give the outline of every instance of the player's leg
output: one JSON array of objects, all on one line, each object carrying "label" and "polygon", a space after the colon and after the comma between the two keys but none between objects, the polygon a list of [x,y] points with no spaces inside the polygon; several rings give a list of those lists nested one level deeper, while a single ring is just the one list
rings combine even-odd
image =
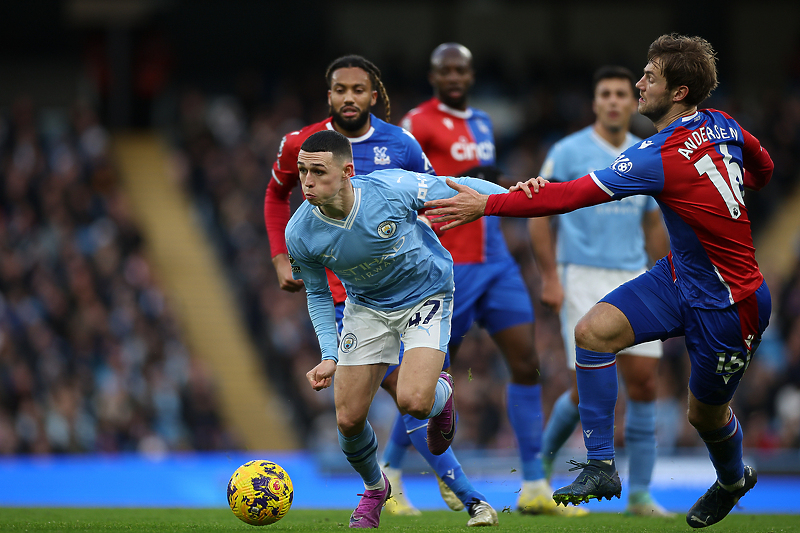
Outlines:
[{"label": "player's leg", "polygon": [[717,474],[717,480],[687,513],[687,523],[693,527],[706,527],[723,519],[738,501],[756,484],[757,476],[754,469],[744,465],[742,458],[743,431],[729,403],[760,342],[762,333],[768,324],[771,311],[771,299],[766,284],[762,283],[761,287],[753,294],[729,308],[716,310],[689,308],[686,330],[686,342],[691,364],[688,419],[704,441]]},{"label": "player's leg", "polygon": [[[417,516],[422,513],[413,506],[406,493],[402,481],[402,464],[408,448],[412,443],[409,437],[402,413],[398,413],[396,417],[380,462],[383,470],[391,484],[393,488],[393,497],[386,503],[386,511],[392,514],[401,515]],[[387,371],[381,385],[396,401],[396,385],[399,365],[391,365]],[[403,348],[401,345],[400,361],[402,364]]]},{"label": "player's leg", "polygon": [[626,453],[629,459],[629,487],[627,513],[636,515],[655,517],[670,517],[674,516],[655,501],[650,493],[650,484],[656,460],[656,404],[658,368],[662,350],[660,340],[639,345],[619,353],[617,357],[618,367],[628,395],[628,401],[625,417],[625,443]]},{"label": "player's leg", "polygon": [[[371,403],[386,367],[386,364],[367,364],[369,365],[338,366],[334,383],[334,393],[338,431],[343,450],[354,468],[363,477],[367,489],[380,482],[380,469],[377,462],[377,441],[367,418]],[[355,451],[361,453],[354,455]]]},{"label": "player's leg", "polygon": [[[454,502],[446,501],[451,509],[458,511],[476,503],[472,500],[482,501],[486,500],[485,496],[476,490],[465,474],[452,449],[448,449],[441,455],[433,455],[428,448],[426,431],[427,421],[422,421],[409,415],[403,415],[402,418],[408,435],[413,445],[431,467],[442,484],[446,487]],[[384,380],[382,387],[395,398],[398,369],[390,366],[391,373]],[[384,470],[392,483],[393,490],[400,490],[401,485],[395,484],[384,465]],[[387,505],[387,510],[391,504],[391,500]],[[397,498],[396,491],[393,500]]]},{"label": "player's leg", "polygon": [[364,482],[365,490],[357,507],[350,517],[350,528],[361,528],[378,527],[380,519],[380,512],[387,499],[391,496],[391,486],[379,466],[377,459],[378,442],[375,434],[367,419],[370,404],[386,368],[385,363],[353,366],[338,366],[334,383],[334,392],[339,440],[340,445],[348,461]]},{"label": "player's leg", "polygon": [[575,482],[556,491],[554,497],[557,502],[578,504],[592,498],[601,499],[621,495],[621,486],[614,461],[614,415],[618,386],[615,354],[623,348],[646,341],[683,334],[683,318],[678,290],[672,280],[669,264],[662,259],[649,271],[617,288],[599,302],[579,322],[575,329],[576,349],[576,376],[580,400],[579,409],[588,459],[586,463],[575,463],[582,470]]},{"label": "player's leg", "polygon": [[566,360],[570,381],[570,388],[556,400],[544,430],[542,441],[542,461],[547,479],[551,477],[553,462],[557,453],[572,434],[580,421],[578,406],[579,399],[575,369],[575,348],[574,331],[578,321],[584,316],[599,299],[622,282],[613,285],[604,282],[603,269],[579,265],[567,264],[559,267],[559,275],[564,291],[564,299],[560,315],[561,331],[564,343]]},{"label": "player's leg", "polygon": [[452,309],[452,293],[431,296],[407,312],[400,318],[395,327],[402,332],[402,340],[405,346],[404,358],[398,374],[396,402],[400,411],[420,419],[429,419],[427,427],[428,446],[433,454],[440,455],[451,445],[456,429],[453,402],[453,382],[451,376],[442,370],[450,337]]},{"label": "player's leg", "polygon": [[350,528],[365,528],[378,527],[383,506],[391,494],[391,485],[381,471],[377,459],[378,442],[374,432],[367,419],[370,405],[389,365],[397,363],[400,343],[399,333],[388,328],[383,316],[375,311],[349,302],[345,305],[336,376],[334,380],[334,396],[340,445],[351,466],[361,475],[365,488],[360,501],[350,518]]},{"label": "player's leg", "polygon": [[[438,477],[449,489],[461,504],[460,508],[455,510],[461,510],[465,508],[469,511],[477,504],[481,502],[487,505],[485,496],[476,490],[464,472],[451,447],[440,455],[434,455],[428,449],[426,433],[419,425],[420,421],[407,414],[404,418],[409,430],[409,435],[415,447],[432,468]],[[470,512],[472,524],[467,525],[495,525],[497,521],[496,513],[487,512],[482,514],[479,524],[474,520],[475,516]],[[452,510],[454,505],[450,505]]]}]

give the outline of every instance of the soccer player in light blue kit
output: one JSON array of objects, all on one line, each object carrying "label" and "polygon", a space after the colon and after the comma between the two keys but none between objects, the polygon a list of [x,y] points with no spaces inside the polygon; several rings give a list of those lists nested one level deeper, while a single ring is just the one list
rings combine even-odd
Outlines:
[{"label": "soccer player in light blue kit", "polygon": [[[325,120],[290,133],[283,138],[266,193],[264,213],[266,226],[279,285],[284,291],[295,292],[302,290],[304,282],[293,279],[287,253],[284,234],[290,217],[290,195],[300,181],[297,162],[301,145],[311,134],[324,130],[334,130],[346,136],[350,141],[353,152],[355,173],[365,175],[380,169],[399,168],[416,172],[433,174],[433,168],[415,138],[408,131],[389,123],[390,99],[381,79],[379,68],[359,55],[347,55],[336,59],[329,66],[325,76],[329,86],[328,99],[331,116]],[[414,430],[420,423],[408,416],[401,416],[399,427],[394,427],[386,448],[392,448],[391,441],[411,442],[445,484],[447,491],[443,490],[446,501],[459,503],[462,509],[472,498],[474,490],[451,448],[440,455],[433,455],[428,449],[424,432]],[[419,511],[411,505],[404,492],[398,470],[386,464],[384,470],[396,492],[387,505],[387,511],[397,514],[420,515]],[[341,330],[346,294],[341,282],[329,272],[329,284],[333,297],[339,331]],[[398,372],[394,366],[388,370],[381,386],[393,396]],[[386,121],[379,119],[371,112],[379,97],[384,104]],[[449,356],[445,356],[444,369],[450,369]],[[406,419],[415,424],[409,428],[404,427]]]},{"label": "soccer player in light blue kit", "polygon": [[[578,392],[575,376],[575,342],[573,332],[578,321],[596,303],[618,286],[644,272],[649,256],[653,262],[668,253],[668,240],[657,203],[651,196],[630,196],[617,203],[589,207],[558,216],[557,240],[554,247],[550,217],[531,218],[529,224],[534,253],[542,278],[542,303],[560,313],[567,363],[571,371],[572,387],[561,395],[554,406],[543,435],[543,461],[549,473],[556,453],[573,432],[579,421]],[[595,123],[568,136],[554,145],[548,154],[540,174],[550,181],[567,182],[581,177],[591,171],[609,166],[623,150],[642,140],[628,132],[631,118],[637,106],[634,90],[635,77],[627,68],[607,66],[599,69],[594,76],[593,109],[596,115]],[[656,457],[655,425],[658,363],[662,353],[661,341],[650,341],[619,352],[617,360],[629,399],[625,419],[625,445],[629,461],[628,513],[644,516],[673,516],[652,498],[649,488]]]},{"label": "soccer player in light blue kit", "polygon": [[[367,419],[369,407],[389,365],[398,363],[401,341],[405,347],[403,364],[399,367],[395,399],[400,410],[419,419],[428,419],[427,441],[431,454],[440,455],[448,449],[456,431],[452,397],[452,378],[441,370],[450,336],[451,305],[454,287],[452,258],[429,226],[418,219],[417,212],[427,199],[450,197],[453,193],[443,178],[397,169],[374,172],[368,176],[355,176],[350,142],[338,132],[327,130],[312,134],[301,146],[297,162],[305,200],[289,221],[285,234],[293,276],[305,283],[309,312],[322,351],[322,362],[306,374],[311,386],[318,391],[331,385],[335,371],[334,394],[340,445],[349,462],[362,477],[366,489],[349,522],[352,528],[378,527],[382,507],[391,494],[391,488],[377,461],[377,439]],[[336,273],[347,291],[341,340],[337,345],[335,312],[325,268]],[[468,525],[497,525],[497,514],[476,490],[466,506],[471,517]],[[505,188],[474,178],[456,178],[459,183],[467,184],[486,193],[504,193]]]}]

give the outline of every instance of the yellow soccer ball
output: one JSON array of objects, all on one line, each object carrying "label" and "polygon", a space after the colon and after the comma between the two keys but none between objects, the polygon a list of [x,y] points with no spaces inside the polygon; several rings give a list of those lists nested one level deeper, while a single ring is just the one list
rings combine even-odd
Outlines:
[{"label": "yellow soccer ball", "polygon": [[290,477],[282,467],[272,462],[263,460],[258,460],[245,463],[234,472],[229,481],[227,492],[228,502],[234,514],[243,521],[252,525],[266,525],[274,523],[284,517],[291,507],[293,496],[293,486]]}]

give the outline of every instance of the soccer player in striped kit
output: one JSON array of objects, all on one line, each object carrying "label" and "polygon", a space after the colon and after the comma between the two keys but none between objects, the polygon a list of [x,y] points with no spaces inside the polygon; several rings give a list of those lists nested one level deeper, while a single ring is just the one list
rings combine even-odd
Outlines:
[{"label": "soccer player in striped kit", "polygon": [[705,443],[718,478],[685,515],[690,527],[703,528],[721,521],[757,482],[756,469],[743,464],[743,431],[730,405],[733,395],[759,345],[771,313],[771,295],[757,264],[744,193],[745,189],[760,190],[771,178],[774,164],[757,139],[723,111],[697,108],[717,85],[716,52],[704,38],[669,34],[657,38],[649,47],[643,77],[635,84],[640,93],[638,111],[652,121],[658,133],[624,151],[610,166],[566,183],[519,183],[522,191],[488,197],[453,182],[460,194],[447,200],[428,202],[432,216],[441,215],[447,229],[487,215],[516,216],[553,215],[638,194],[652,195],[660,205],[670,238],[671,252],[651,269],[608,294],[579,321],[575,329],[577,382],[580,398],[579,408],[588,462],[575,464],[581,472],[573,483],[554,492],[554,499],[565,504],[620,496],[621,487],[614,460],[614,410],[617,394],[616,353],[623,349],[650,340],[684,336],[691,363],[688,418]]}]

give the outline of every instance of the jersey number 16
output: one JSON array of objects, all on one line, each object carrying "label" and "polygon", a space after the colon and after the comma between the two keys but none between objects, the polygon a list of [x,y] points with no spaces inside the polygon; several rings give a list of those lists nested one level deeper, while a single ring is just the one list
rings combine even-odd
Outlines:
[{"label": "jersey number 16", "polygon": [[[698,161],[694,165],[700,175],[707,175],[720,194],[726,205],[732,218],[737,220],[741,214],[741,209],[744,205],[743,192],[743,182],[742,171],[737,163],[733,162],[726,143],[720,143],[718,148],[723,155],[723,162],[724,168],[719,168],[710,155],[706,154]],[[727,173],[729,186],[722,172]]]}]

